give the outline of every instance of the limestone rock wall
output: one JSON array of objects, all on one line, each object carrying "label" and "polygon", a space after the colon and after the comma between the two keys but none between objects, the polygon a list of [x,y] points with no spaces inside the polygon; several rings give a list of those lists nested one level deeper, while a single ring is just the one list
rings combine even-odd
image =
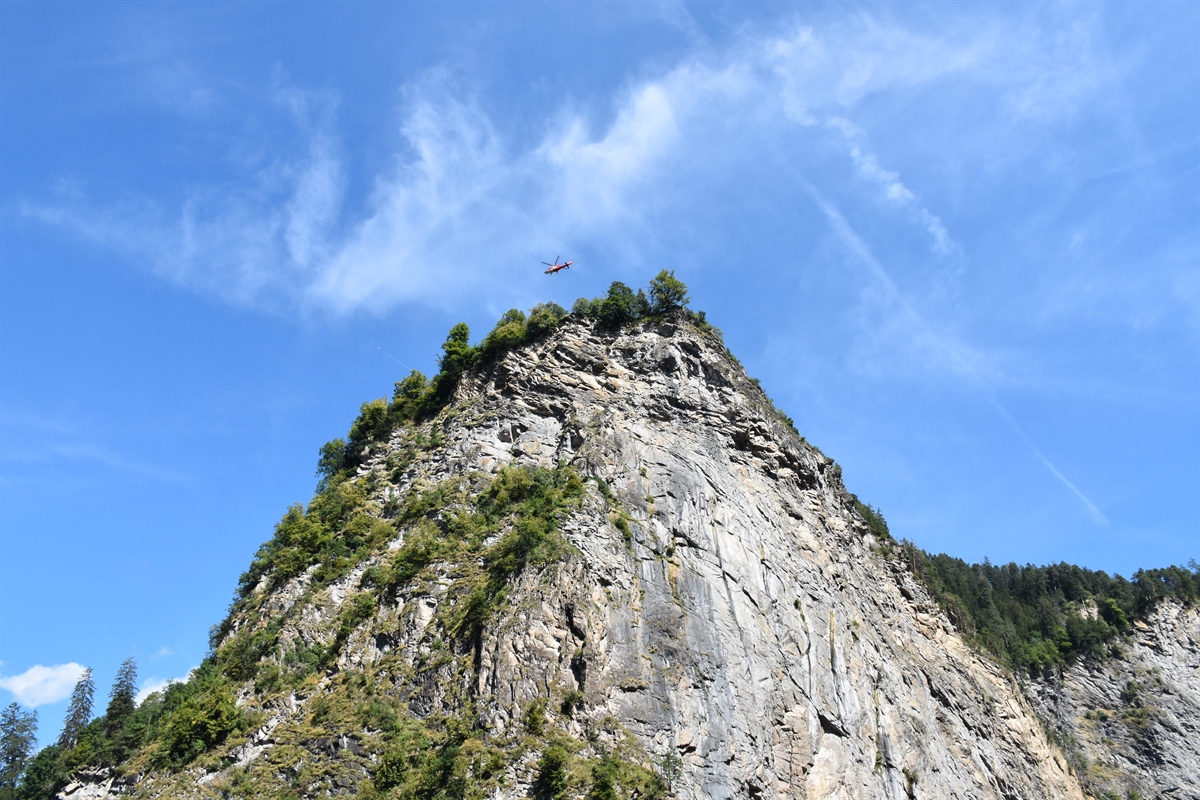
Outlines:
[{"label": "limestone rock wall", "polygon": [[1066,798],[1082,796],[1060,751],[1048,742],[1031,707],[998,668],[968,650],[918,585],[871,552],[875,543],[856,516],[835,464],[789,431],[718,341],[681,322],[642,326],[618,335],[597,334],[585,323],[570,323],[545,342],[510,353],[494,368],[460,386],[459,411],[446,431],[445,473],[530,462],[551,466],[564,458],[605,482],[632,519],[630,543],[602,514],[577,514],[564,531],[580,553],[551,584],[531,580],[518,613],[487,639],[476,690],[493,698],[488,723],[502,729],[522,701],[564,686],[585,691],[587,716],[615,716],[655,757],[678,752],[685,767],[676,788],[680,797],[863,798]]}]

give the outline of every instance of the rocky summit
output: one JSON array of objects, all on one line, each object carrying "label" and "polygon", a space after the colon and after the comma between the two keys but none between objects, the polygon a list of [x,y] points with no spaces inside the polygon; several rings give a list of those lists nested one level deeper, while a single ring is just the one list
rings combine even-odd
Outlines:
[{"label": "rocky summit", "polygon": [[1200,622],[1195,609],[1167,600],[1127,638],[1124,657],[1076,664],[1038,681],[1012,672],[966,642],[937,603],[861,514],[835,463],[799,436],[701,318],[681,309],[617,327],[574,313],[547,333],[491,355],[463,373],[436,413],[387,418],[407,390],[401,382],[394,403],[367,404],[347,443],[327,445],[323,484],[310,505],[291,509],[246,575],[229,618],[213,632],[213,656],[176,700],[159,738],[115,769],[78,773],[60,796],[212,797],[801,798],[1200,798]]}]

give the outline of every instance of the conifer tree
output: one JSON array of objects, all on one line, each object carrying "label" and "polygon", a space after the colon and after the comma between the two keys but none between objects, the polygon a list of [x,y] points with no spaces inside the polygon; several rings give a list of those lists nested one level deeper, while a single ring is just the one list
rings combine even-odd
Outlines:
[{"label": "conifer tree", "polygon": [[73,690],[62,730],[58,742],[59,747],[64,750],[74,747],[81,732],[90,721],[95,686],[92,677],[92,671],[90,667],[85,669],[83,674]]},{"label": "conifer tree", "polygon": [[686,285],[675,276],[674,272],[663,269],[650,283],[650,298],[652,309],[655,313],[659,313],[688,306],[689,299]]},{"label": "conifer tree", "polygon": [[30,759],[30,755],[36,742],[37,715],[35,711],[26,712],[14,701],[0,713],[0,799],[9,800],[16,797],[18,783]]},{"label": "conifer tree", "polygon": [[105,725],[106,733],[111,737],[121,730],[126,720],[131,716],[135,709],[137,667],[134,658],[130,657],[123,662],[118,670],[115,682],[110,692],[110,701],[107,707]]}]

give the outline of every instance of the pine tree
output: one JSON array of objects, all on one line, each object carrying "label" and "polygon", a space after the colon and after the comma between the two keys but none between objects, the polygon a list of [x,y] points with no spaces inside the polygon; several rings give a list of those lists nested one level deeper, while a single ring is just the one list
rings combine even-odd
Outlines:
[{"label": "pine tree", "polygon": [[63,727],[58,742],[59,747],[65,750],[74,747],[82,730],[90,721],[95,686],[92,677],[92,669],[86,667],[83,674],[73,690]]},{"label": "pine tree", "polygon": [[131,716],[135,709],[137,667],[134,658],[130,657],[123,662],[118,670],[115,682],[110,692],[110,701],[106,710],[105,728],[109,736],[121,730],[126,720]]},{"label": "pine tree", "polygon": [[650,299],[653,311],[659,313],[687,306],[689,301],[686,285],[675,276],[674,272],[663,269],[650,283]]},{"label": "pine tree", "polygon": [[15,799],[18,783],[30,759],[30,755],[36,742],[37,715],[35,711],[24,712],[18,704],[13,702],[0,713],[0,798],[7,800]]}]

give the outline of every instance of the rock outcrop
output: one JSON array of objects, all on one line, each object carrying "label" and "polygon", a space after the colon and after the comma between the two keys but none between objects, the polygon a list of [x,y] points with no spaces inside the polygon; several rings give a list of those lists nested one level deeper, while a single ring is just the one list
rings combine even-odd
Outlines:
[{"label": "rock outcrop", "polygon": [[1029,686],[1040,714],[1051,724],[1086,788],[1097,797],[1109,796],[1200,800],[1200,610],[1168,601],[1159,605],[1146,621],[1134,621],[1132,635],[1122,644],[1120,656],[1100,662],[1086,659]]},{"label": "rock outcrop", "polygon": [[[333,582],[314,588],[314,567],[268,595],[266,579],[250,595],[256,607],[233,620],[227,639],[276,622],[277,647],[264,656],[284,668],[314,648],[335,648],[336,657],[301,687],[273,693],[260,676],[243,684],[239,704],[261,715],[261,727],[186,774],[149,776],[136,790],[145,797],[269,795],[279,785],[300,796],[381,792],[387,724],[395,741],[419,741],[400,723],[342,714],[329,696],[398,707],[413,720],[452,720],[469,710],[472,726],[453,751],[478,753],[462,778],[490,799],[583,794],[595,787],[603,759],[619,755],[629,786],[661,774],[679,798],[1083,798],[1071,750],[1051,741],[1035,707],[1008,673],[967,646],[925,592],[898,563],[881,555],[832,461],[793,432],[714,334],[681,314],[612,332],[571,317],[551,335],[511,351],[461,382],[453,403],[431,422],[400,428],[370,449],[354,480],[369,493],[372,514],[390,520],[404,503],[433,487],[482,485],[504,467],[572,468],[587,479],[579,499],[557,526],[567,546],[554,562],[516,573],[495,613],[467,636],[462,585],[487,564],[481,556],[436,562],[394,584],[364,618],[348,612],[376,569],[417,533],[414,524],[396,524],[392,542]],[[1099,678],[1082,664],[1033,692],[1045,716],[1073,733],[1094,772],[1109,736],[1114,768],[1132,776],[1143,797],[1196,798],[1196,612],[1165,609],[1121,662],[1144,688],[1142,706],[1120,702],[1124,674]],[[1192,743],[1178,763],[1150,764],[1151,740],[1160,733]],[[1151,702],[1159,681],[1178,693]],[[1088,714],[1107,708],[1107,722]]]},{"label": "rock outcrop", "polygon": [[[790,431],[720,343],[681,324],[646,325],[610,338],[574,323],[543,344],[511,353],[495,368],[461,387],[465,423],[447,432],[446,470],[486,469],[522,459],[551,465],[564,458],[607,483],[633,518],[631,546],[601,514],[579,514],[564,530],[580,553],[554,581],[521,592],[537,592],[538,602],[491,636],[482,659],[478,689],[521,702],[561,685],[585,690],[591,715],[616,717],[653,757],[678,752],[685,768],[675,790],[682,797],[900,798],[904,797],[1080,797],[1062,754],[1047,741],[1033,711],[999,669],[968,650],[916,584],[871,553],[875,543],[858,519],[835,464]],[[586,676],[581,685],[570,664],[575,650],[585,652]],[[512,714],[498,702],[490,725],[504,725]]]}]

